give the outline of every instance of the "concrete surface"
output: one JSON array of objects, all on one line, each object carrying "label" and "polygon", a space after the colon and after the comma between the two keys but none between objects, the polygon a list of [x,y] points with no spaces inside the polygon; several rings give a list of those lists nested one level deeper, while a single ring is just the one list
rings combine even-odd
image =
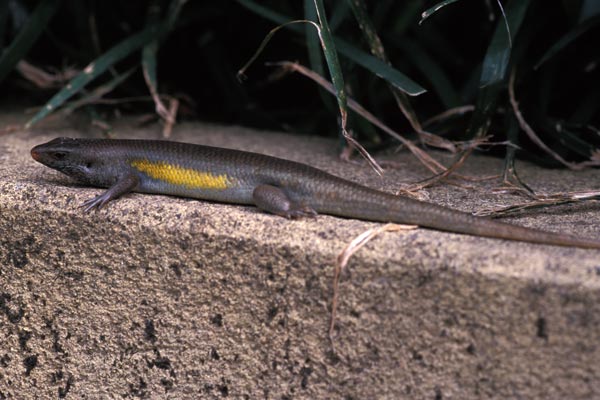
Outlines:
[{"label": "concrete surface", "polygon": [[[402,233],[386,233],[367,245],[351,261],[343,278],[334,350],[327,339],[334,259],[354,236],[378,224],[325,216],[313,220],[289,221],[247,207],[206,203],[195,200],[137,194],[126,196],[99,213],[84,214],[77,206],[101,190],[81,187],[30,159],[29,148],[57,136],[80,136],[93,134],[57,123],[48,127],[0,136],[0,399],[58,398],[81,399],[135,398],[208,399],[477,399],[481,398],[562,399],[600,399],[600,252],[493,240],[419,229]],[[388,171],[382,180],[366,167],[337,162],[334,141],[202,124],[184,124],[176,127],[173,139],[245,149],[298,160],[363,183],[391,191],[427,176],[427,172],[405,153],[386,157],[404,164],[402,169]],[[512,223],[599,238],[600,205],[593,203],[560,207],[508,219]],[[444,185],[425,191],[431,201],[471,212],[492,204],[521,201],[517,197],[490,194],[493,180],[469,189]],[[598,188],[597,171],[549,171],[518,163],[522,177],[537,190],[554,191]],[[501,160],[474,156],[463,172],[481,176],[500,172]],[[119,137],[159,137],[159,128],[138,129],[125,122],[114,129]]]}]

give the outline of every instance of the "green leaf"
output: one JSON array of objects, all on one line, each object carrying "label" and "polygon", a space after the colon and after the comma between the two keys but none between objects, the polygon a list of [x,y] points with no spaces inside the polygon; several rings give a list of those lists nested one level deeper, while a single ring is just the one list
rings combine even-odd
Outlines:
[{"label": "green leaf", "polygon": [[597,82],[590,86],[587,94],[576,100],[578,102],[574,112],[569,118],[569,122],[575,124],[590,124],[590,122],[595,116],[600,115],[600,82]]},{"label": "green leaf", "polygon": [[124,73],[116,76],[106,83],[99,86],[79,98],[75,101],[66,104],[65,107],[60,111],[67,114],[84,105],[92,103],[96,101],[112,91],[128,78],[129,78],[136,69],[134,66]]},{"label": "green leaf", "polygon": [[[406,93],[412,96],[419,95],[426,92],[426,90],[406,76],[391,66],[361,50],[340,38],[333,36],[335,45],[340,54],[375,74]],[[285,24],[291,20],[288,17],[275,12],[260,5],[250,0],[237,0],[238,3],[259,15],[278,24]],[[299,33],[303,32],[302,28],[295,25],[286,25],[285,27]]]},{"label": "green leaf", "polygon": [[[467,138],[476,138],[484,136],[490,126],[492,114],[496,111],[497,99],[504,81],[511,51],[511,37],[515,37],[519,29],[526,11],[530,3],[530,0],[513,0],[508,3],[506,11],[506,24],[502,21],[498,21],[495,31],[492,38],[482,65],[482,72],[480,80],[480,89],[477,98],[475,111],[471,118],[467,132]],[[507,33],[507,24],[509,31]]]},{"label": "green leaf", "polygon": [[111,66],[138,49],[155,38],[160,31],[161,25],[153,25],[129,37],[110,49],[87,66],[60,91],[52,97],[40,111],[26,124],[26,129],[35,124],[59,107],[67,100],[82,89],[86,85],[105,71]]},{"label": "green leaf", "polygon": [[565,47],[586,32],[597,25],[600,21],[600,16],[596,16],[588,19],[584,22],[578,25],[568,33],[558,40],[554,44],[542,57],[536,64],[534,68],[537,69],[544,63],[555,55]]},{"label": "green leaf", "polygon": [[406,58],[416,66],[429,81],[433,87],[435,92],[439,97],[446,109],[457,107],[462,103],[459,96],[450,79],[446,74],[444,70],[427,52],[418,42],[403,37],[397,44],[403,52]]},{"label": "green leaf", "polygon": [[509,63],[512,45],[512,40],[516,35],[524,18],[526,12],[530,4],[530,0],[512,0],[507,4],[505,19],[498,22],[482,65],[482,73],[479,85],[483,87],[503,81],[506,75],[506,71]]},{"label": "green leaf", "polygon": [[[367,7],[364,0],[347,0],[351,7],[360,29],[370,48],[371,54],[388,65],[391,64],[384,48],[383,44],[367,11]],[[415,131],[421,131],[422,128],[417,116],[406,94],[398,90],[390,85],[395,100],[403,113],[409,121]]]},{"label": "green leaf", "polygon": [[[141,62],[145,79],[150,91],[154,97],[157,93],[157,60],[156,62],[159,44],[158,34],[154,39],[144,45],[142,52]],[[155,26],[160,21],[160,8],[156,0],[151,2],[148,8],[146,20],[146,27]]]},{"label": "green leaf", "polygon": [[[393,24],[390,30],[383,28],[385,25],[381,23],[375,26],[379,26],[382,31],[385,32],[386,36],[391,35],[398,37],[404,37],[409,29],[414,28],[414,22],[419,14],[420,16],[423,5],[423,0],[405,0],[401,2],[391,2],[396,6],[392,13],[383,14],[393,19]],[[371,18],[374,22],[376,21],[375,17],[376,9],[371,12],[372,17]],[[373,6],[371,8],[373,9],[377,6]]]},{"label": "green leaf", "polygon": [[344,85],[343,75],[337,54],[336,48],[327,20],[324,7],[322,0],[314,0],[315,8],[320,25],[321,42],[326,61],[330,74],[333,86],[335,90],[342,122],[342,129],[346,130],[347,115],[348,111],[347,106],[347,97]]},{"label": "green leaf", "polygon": [[[324,77],[323,58],[318,34],[313,26],[308,25],[306,28],[306,42],[311,69],[320,75]],[[304,0],[304,7],[305,19],[317,23],[317,15],[313,4],[313,0]]]},{"label": "green leaf", "polygon": [[478,94],[474,112],[469,122],[469,126],[466,135],[468,139],[484,137],[491,123],[491,117],[496,110],[497,99],[500,92],[501,86],[500,84],[493,84],[480,89]]},{"label": "green leaf", "polygon": [[[0,0],[0,49],[2,49],[3,51],[4,47],[4,40],[6,33],[6,29],[7,25],[6,22],[8,18],[8,0]],[[0,50],[0,54],[1,54],[1,50]]]},{"label": "green leaf", "polygon": [[450,4],[457,2],[459,0],[445,0],[428,9],[421,14],[421,20],[419,21],[419,25],[420,25],[428,18],[436,12],[442,8]]},{"label": "green leaf", "polygon": [[[308,56],[311,68],[314,71],[321,76],[325,76],[325,72],[323,64],[323,55],[318,34],[313,26],[308,25],[305,32],[306,38],[305,42],[307,47]],[[305,19],[311,21],[316,22],[318,18],[317,17],[316,11],[312,0],[304,0],[304,9]],[[324,104],[329,110],[333,110],[335,106],[330,96],[323,88],[319,87],[319,95]]]},{"label": "green leaf", "polygon": [[142,65],[144,73],[151,91],[157,91],[157,65],[158,41],[154,40],[145,45],[142,52]]},{"label": "green leaf", "polygon": [[597,149],[594,145],[579,137],[575,130],[563,121],[551,120],[547,120],[542,124],[545,131],[548,135],[553,137],[561,144],[563,148],[569,149],[578,154],[587,158],[593,155]]},{"label": "green leaf", "polygon": [[416,96],[425,93],[425,89],[402,73],[379,59],[366,53],[345,41],[336,37],[335,42],[341,54],[370,71],[404,92],[411,96]]},{"label": "green leaf", "polygon": [[597,0],[583,0],[581,5],[579,18],[579,22],[582,22],[589,18],[600,15],[600,2]]},{"label": "green leaf", "polygon": [[388,64],[389,62],[384,50],[383,45],[371,20],[367,12],[366,6],[362,0],[347,0],[351,7],[354,15],[358,23],[358,25],[371,50],[371,53]]},{"label": "green leaf", "polygon": [[171,0],[167,14],[166,19],[162,27],[161,37],[160,40],[164,39],[164,36],[170,31],[171,31],[178,19],[182,8],[189,0]]},{"label": "green leaf", "polygon": [[[181,7],[185,4],[187,0],[172,0],[165,21],[156,37],[144,46],[142,52],[142,57],[141,62],[145,79],[151,94],[156,104],[156,108],[160,116],[164,117],[168,112],[160,99],[158,92],[157,72],[157,57],[159,46],[159,42],[162,41],[167,34],[172,28],[177,20]],[[156,3],[152,3],[149,7],[149,11],[146,23],[148,27],[159,24],[159,16],[160,8]]]},{"label": "green leaf", "polygon": [[[284,24],[292,19],[284,15],[276,12],[255,2],[251,0],[237,0],[238,3],[256,14],[264,18],[274,22],[278,24]],[[295,26],[288,28],[296,32],[300,32],[300,28]]]},{"label": "green leaf", "polygon": [[346,3],[342,1],[338,1],[333,4],[333,8],[331,13],[331,17],[328,23],[332,32],[338,31],[338,29],[347,18],[349,14],[349,9]]},{"label": "green leaf", "polygon": [[55,13],[62,0],[42,0],[35,9],[22,29],[6,50],[2,54],[0,58],[0,82],[4,80],[17,63],[21,60],[33,45],[39,36],[46,27],[49,21]]}]

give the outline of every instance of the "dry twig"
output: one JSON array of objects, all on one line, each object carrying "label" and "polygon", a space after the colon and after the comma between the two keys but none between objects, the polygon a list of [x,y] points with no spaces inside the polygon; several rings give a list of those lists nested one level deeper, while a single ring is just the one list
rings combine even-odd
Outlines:
[{"label": "dry twig", "polygon": [[393,232],[403,230],[411,230],[416,228],[418,226],[408,225],[402,225],[390,223],[376,228],[370,229],[362,233],[353,239],[339,254],[336,261],[334,273],[333,290],[331,311],[329,329],[328,333],[331,342],[333,345],[333,335],[339,295],[339,282],[341,274],[345,268],[350,258],[355,253],[372,239],[384,232]]},{"label": "dry twig", "polygon": [[18,62],[16,67],[17,71],[26,79],[37,87],[43,89],[47,89],[61,87],[80,72],[75,69],[71,68],[65,68],[64,71],[53,73],[48,72],[24,60]]},{"label": "dry twig", "polygon": [[430,118],[423,122],[423,127],[428,126],[436,122],[442,121],[455,115],[460,115],[464,114],[468,112],[472,112],[476,107],[472,105],[466,105],[449,109],[441,113]]},{"label": "dry twig", "polygon": [[580,170],[590,166],[595,166],[600,165],[600,159],[592,157],[590,160],[579,163],[574,163],[567,161],[547,146],[539,137],[524,118],[519,109],[514,90],[514,86],[516,71],[517,70],[513,69],[510,76],[508,88],[510,101],[515,117],[516,117],[521,128],[534,143],[553,158],[565,166],[573,170]]},{"label": "dry twig", "polygon": [[501,216],[535,208],[541,208],[572,203],[577,203],[590,200],[595,200],[600,199],[600,191],[576,191],[574,192],[568,192],[548,194],[541,195],[539,194],[535,196],[535,200],[529,202],[483,209],[474,213],[474,215],[481,216],[489,216],[494,217]]},{"label": "dry twig", "polygon": [[[446,168],[440,163],[427,154],[411,141],[405,138],[390,128],[368,111],[352,98],[348,98],[348,106],[367,120],[385,132],[399,141],[409,149],[417,158],[421,163],[431,171],[437,174],[443,172]],[[295,62],[284,61],[280,62],[270,63],[266,65],[275,66],[279,66],[288,70],[298,72],[314,81],[328,91],[333,94],[335,93],[332,84],[313,71]]]}]

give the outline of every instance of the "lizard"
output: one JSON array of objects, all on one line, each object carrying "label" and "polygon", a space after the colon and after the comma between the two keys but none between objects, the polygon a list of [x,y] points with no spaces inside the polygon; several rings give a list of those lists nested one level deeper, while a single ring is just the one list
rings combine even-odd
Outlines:
[{"label": "lizard", "polygon": [[264,211],[291,219],[315,216],[319,213],[371,221],[400,223],[456,233],[540,244],[600,249],[600,240],[586,239],[567,234],[543,231],[501,222],[426,202],[373,189],[341,178],[305,164],[251,152],[170,141],[150,140],[57,138],[31,148],[32,159],[65,174],[86,185],[108,188],[105,192],[83,203],[86,212],[102,208],[110,201],[131,192],[171,195],[225,203],[253,205]]}]

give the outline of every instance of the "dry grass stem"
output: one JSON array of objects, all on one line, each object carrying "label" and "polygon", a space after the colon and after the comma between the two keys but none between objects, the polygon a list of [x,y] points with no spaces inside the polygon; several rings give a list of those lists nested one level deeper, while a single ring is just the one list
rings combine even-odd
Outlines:
[{"label": "dry grass stem", "polygon": [[384,232],[393,232],[403,230],[411,230],[416,228],[416,226],[408,225],[403,225],[388,223],[388,224],[367,230],[356,237],[340,252],[336,260],[335,268],[334,272],[333,289],[331,312],[329,328],[329,337],[331,342],[333,343],[333,334],[338,303],[339,293],[339,282],[341,274],[346,267],[349,260],[357,251],[374,238]]},{"label": "dry grass stem", "polygon": [[[411,141],[405,138],[390,128],[363,107],[353,99],[348,97],[348,106],[364,118],[385,132],[399,141],[409,149],[425,167],[434,173],[440,173],[446,170],[444,166],[421,149]],[[332,84],[313,71],[295,62],[283,61],[281,62],[269,63],[266,65],[277,66],[293,71],[298,72],[314,81],[328,91],[333,94],[335,93]]]},{"label": "dry grass stem", "polygon": [[600,160],[592,158],[588,161],[578,163],[574,163],[567,161],[547,146],[539,137],[527,122],[520,111],[516,99],[514,89],[514,85],[516,73],[516,69],[513,69],[510,76],[508,88],[510,101],[515,117],[516,117],[521,128],[536,145],[556,160],[565,166],[573,170],[580,170],[590,166],[595,166],[600,165]]},{"label": "dry grass stem", "polygon": [[17,71],[26,79],[37,87],[42,89],[46,89],[62,87],[63,85],[79,73],[80,72],[72,68],[67,68],[63,71],[56,73],[50,73],[23,60],[18,62],[16,67]]},{"label": "dry grass stem", "polygon": [[[464,163],[476,147],[485,144],[489,144],[488,139],[490,137],[483,137],[464,143],[465,146],[462,152],[455,162],[443,172],[434,176],[418,182],[410,187],[410,191],[418,191],[436,184],[441,181],[446,179],[464,164]],[[454,177],[466,180],[473,179],[471,178],[455,174]]]},{"label": "dry grass stem", "polygon": [[165,122],[163,128],[163,137],[168,139],[171,135],[173,127],[176,122],[176,119],[179,107],[179,100],[172,96],[169,100],[169,108],[166,115],[163,118]]},{"label": "dry grass stem", "polygon": [[524,203],[519,203],[507,206],[500,206],[491,208],[483,209],[473,214],[479,216],[488,216],[495,217],[515,213],[534,208],[542,208],[572,203],[577,203],[585,201],[600,199],[600,190],[598,191],[579,191],[558,193],[539,195],[539,194],[535,196],[535,200]]},{"label": "dry grass stem", "polygon": [[439,122],[452,117],[456,115],[462,115],[468,112],[472,112],[476,107],[472,105],[466,105],[449,109],[424,121],[423,124],[424,127],[428,126],[436,122]]}]

